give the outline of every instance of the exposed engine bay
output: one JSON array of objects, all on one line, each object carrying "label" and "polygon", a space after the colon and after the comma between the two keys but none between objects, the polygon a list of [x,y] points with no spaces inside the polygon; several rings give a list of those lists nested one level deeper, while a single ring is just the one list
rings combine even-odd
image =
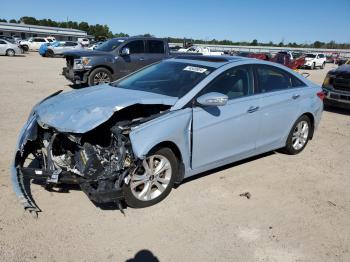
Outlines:
[{"label": "exposed engine bay", "polygon": [[132,174],[142,167],[142,160],[136,159],[133,153],[129,135],[132,128],[157,117],[167,112],[170,106],[166,105],[147,105],[137,104],[122,109],[101,125],[85,133],[71,133],[59,132],[53,128],[42,123],[33,116],[29,134],[22,148],[17,152],[14,165],[17,170],[17,177],[25,208],[37,214],[40,210],[31,196],[30,191],[25,185],[25,181],[32,179],[43,182],[44,187],[54,187],[60,184],[77,184],[94,203],[116,203],[122,211],[123,204],[123,186],[127,184]]}]

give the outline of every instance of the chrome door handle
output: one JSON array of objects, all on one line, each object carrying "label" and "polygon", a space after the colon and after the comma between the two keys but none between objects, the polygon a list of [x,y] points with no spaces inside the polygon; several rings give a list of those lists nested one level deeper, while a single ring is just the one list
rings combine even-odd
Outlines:
[{"label": "chrome door handle", "polygon": [[253,106],[249,107],[250,108],[246,111],[249,113],[252,113],[257,111],[259,108],[259,106]]},{"label": "chrome door handle", "polygon": [[143,57],[138,59],[141,61],[144,61],[145,59]]},{"label": "chrome door handle", "polygon": [[292,99],[297,99],[301,96],[298,94],[294,94],[292,97]]}]

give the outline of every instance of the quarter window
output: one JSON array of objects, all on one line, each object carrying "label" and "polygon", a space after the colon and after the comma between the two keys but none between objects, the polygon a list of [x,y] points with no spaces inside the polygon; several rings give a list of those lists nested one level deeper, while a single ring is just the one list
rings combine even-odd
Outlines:
[{"label": "quarter window", "polygon": [[221,74],[217,77],[210,83],[209,83],[207,87],[202,90],[199,95],[201,95],[212,92],[216,92],[221,93],[227,95],[229,99],[233,99],[242,97],[253,94],[253,76],[250,67],[246,66],[242,66],[238,67],[235,67],[228,70]]},{"label": "quarter window", "polygon": [[4,41],[0,40],[0,44],[5,45],[7,43]]},{"label": "quarter window", "polygon": [[125,47],[128,47],[130,51],[130,54],[144,53],[145,52],[144,48],[144,44],[143,40],[135,40],[137,41],[133,41],[127,44]]},{"label": "quarter window", "polygon": [[148,46],[148,52],[151,53],[164,53],[164,43],[163,41],[153,40],[149,40],[148,42],[147,40]]}]

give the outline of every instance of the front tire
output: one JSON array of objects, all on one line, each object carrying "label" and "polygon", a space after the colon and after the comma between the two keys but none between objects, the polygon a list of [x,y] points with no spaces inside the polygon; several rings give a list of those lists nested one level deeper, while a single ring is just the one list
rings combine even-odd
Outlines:
[{"label": "front tire", "polygon": [[6,55],[11,57],[15,55],[15,51],[13,49],[9,49],[6,51]]},{"label": "front tire", "polygon": [[90,74],[88,78],[88,85],[91,86],[99,85],[108,83],[112,82],[112,75],[110,71],[108,69],[104,68],[95,68]]},{"label": "front tire", "polygon": [[311,67],[310,68],[311,70],[315,69],[315,63],[312,63]]},{"label": "front tire", "polygon": [[136,208],[142,208],[154,205],[158,203],[168,196],[173,186],[178,170],[178,160],[172,151],[168,148],[162,148],[150,154],[143,162],[142,166],[135,171],[132,175],[128,185],[124,185],[125,200],[128,206]]},{"label": "front tire", "polygon": [[321,69],[324,69],[325,65],[325,61],[321,66]]},{"label": "front tire", "polygon": [[283,148],[283,152],[288,154],[293,155],[300,153],[306,146],[311,136],[312,129],[311,122],[308,116],[304,115],[303,115],[295,122],[288,136],[285,148]]}]

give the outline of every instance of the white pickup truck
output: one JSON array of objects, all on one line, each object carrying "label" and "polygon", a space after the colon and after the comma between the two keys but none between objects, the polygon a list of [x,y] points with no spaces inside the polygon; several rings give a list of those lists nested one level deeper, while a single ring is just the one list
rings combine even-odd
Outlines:
[{"label": "white pickup truck", "polygon": [[182,48],[177,51],[179,52],[194,53],[198,53],[204,55],[214,56],[218,55],[222,55],[224,54],[223,52],[219,52],[211,51],[212,50],[208,47],[198,46],[193,46],[189,48]]},{"label": "white pickup truck", "polygon": [[325,66],[326,61],[326,57],[324,54],[314,53],[309,53],[305,55],[305,63],[303,67],[310,68],[311,70],[317,68],[315,67],[320,67],[322,70]]}]

